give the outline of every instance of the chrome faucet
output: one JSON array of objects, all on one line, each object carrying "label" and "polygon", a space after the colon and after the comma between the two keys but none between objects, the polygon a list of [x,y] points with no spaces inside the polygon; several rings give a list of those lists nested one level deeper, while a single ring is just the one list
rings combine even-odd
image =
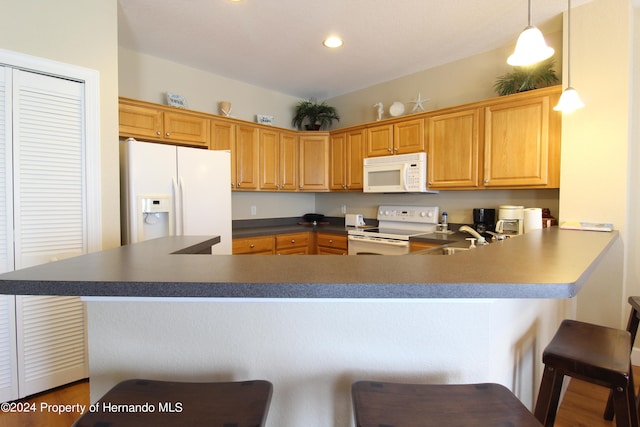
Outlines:
[{"label": "chrome faucet", "polygon": [[466,225],[463,225],[457,230],[461,232],[466,232],[476,238],[478,244],[481,245],[485,245],[489,244],[484,237],[477,232],[477,231],[470,227]]}]

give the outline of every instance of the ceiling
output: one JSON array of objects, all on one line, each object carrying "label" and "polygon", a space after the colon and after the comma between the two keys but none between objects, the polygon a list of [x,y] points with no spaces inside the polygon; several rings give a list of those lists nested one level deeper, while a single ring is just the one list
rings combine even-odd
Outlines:
[{"label": "ceiling", "polygon": [[[125,48],[169,60],[229,78],[297,97],[325,99],[360,89],[480,53],[513,44],[528,22],[528,0],[241,0],[237,2],[220,0],[119,0],[118,44]],[[567,2],[563,0],[533,0],[532,22],[544,31],[561,29],[561,13],[566,10]],[[322,39],[333,33],[345,39],[343,48],[331,50],[322,46]],[[571,3],[574,8],[592,0],[575,0]]]}]

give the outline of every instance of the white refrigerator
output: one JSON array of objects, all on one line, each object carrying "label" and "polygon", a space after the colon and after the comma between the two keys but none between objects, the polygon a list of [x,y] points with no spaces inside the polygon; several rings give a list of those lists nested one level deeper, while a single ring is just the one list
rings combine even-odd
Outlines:
[{"label": "white refrigerator", "polygon": [[230,169],[230,152],[226,151],[210,150],[142,142],[130,138],[120,142],[120,150],[122,229],[122,243],[127,244],[164,236],[177,235],[218,235],[222,241],[211,249],[213,254],[232,254],[232,228]]}]

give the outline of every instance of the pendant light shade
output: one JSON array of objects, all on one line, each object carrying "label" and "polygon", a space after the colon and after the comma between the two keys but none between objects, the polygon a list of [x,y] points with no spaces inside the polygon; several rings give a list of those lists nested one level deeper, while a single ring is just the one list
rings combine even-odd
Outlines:
[{"label": "pendant light shade", "polygon": [[514,52],[507,59],[507,64],[514,66],[527,66],[541,61],[551,57],[554,53],[554,49],[548,46],[540,30],[536,27],[532,25],[531,13],[532,5],[531,0],[529,0],[528,26],[523,31],[518,38]]},{"label": "pendant light shade", "polygon": [[554,108],[555,111],[560,111],[564,113],[570,113],[580,108],[584,108],[584,104],[580,98],[577,91],[571,86],[571,0],[568,0],[567,25],[567,87],[563,92],[557,104]]},{"label": "pendant light shade", "polygon": [[570,113],[576,110],[576,109],[583,108],[584,104],[581,100],[577,91],[573,88],[569,86],[563,92],[560,98],[558,104],[554,108],[555,111],[560,111],[566,113]]}]

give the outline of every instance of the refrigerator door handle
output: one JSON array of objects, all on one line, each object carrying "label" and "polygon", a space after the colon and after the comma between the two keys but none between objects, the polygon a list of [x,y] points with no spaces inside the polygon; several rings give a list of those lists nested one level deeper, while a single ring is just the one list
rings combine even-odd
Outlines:
[{"label": "refrigerator door handle", "polygon": [[184,235],[184,229],[185,207],[185,199],[186,199],[185,195],[186,191],[185,190],[184,180],[181,176],[179,179],[179,186],[180,196],[179,211],[180,209],[179,216],[180,220],[179,225],[178,235]]},{"label": "refrigerator door handle", "polygon": [[182,208],[181,189],[178,185],[177,179],[174,175],[172,178],[172,183],[174,195],[174,206],[173,206],[175,222],[175,235],[182,235],[182,220],[183,222],[182,213]]}]

